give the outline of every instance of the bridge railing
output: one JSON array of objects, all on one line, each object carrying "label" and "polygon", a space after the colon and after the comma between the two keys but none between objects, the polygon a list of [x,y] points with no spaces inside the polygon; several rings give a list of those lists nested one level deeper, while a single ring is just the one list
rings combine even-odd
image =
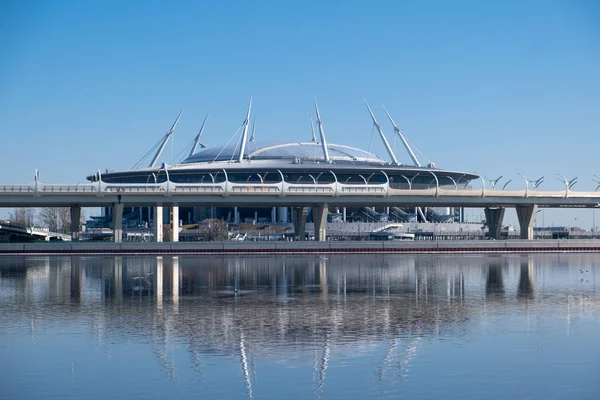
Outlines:
[{"label": "bridge railing", "polygon": [[124,194],[168,196],[174,194],[190,194],[194,193],[219,196],[236,195],[284,195],[308,196],[313,195],[334,197],[339,196],[369,196],[406,197],[410,196],[448,198],[452,197],[475,198],[571,198],[599,198],[600,192],[558,191],[518,190],[507,190],[465,189],[441,187],[437,186],[421,189],[402,189],[390,188],[389,183],[363,184],[347,184],[336,181],[331,183],[293,183],[282,181],[275,183],[250,182],[246,183],[233,183],[229,181],[204,183],[176,183],[168,181],[160,183],[143,183],[135,184],[95,182],[88,184],[51,184],[39,182],[27,184],[0,185],[0,195],[14,195],[18,194],[36,196],[47,194],[68,196],[75,193],[101,196],[113,194]]},{"label": "bridge railing", "polygon": [[176,193],[214,193],[221,194],[225,192],[225,183],[220,184],[177,184],[170,187],[171,192]]},{"label": "bridge railing", "polygon": [[[153,194],[157,193],[166,192],[167,190],[164,184],[105,184],[101,186],[101,192],[106,193],[139,193],[141,194],[146,193]],[[94,191],[98,191],[98,186],[96,186]]]},{"label": "bridge railing", "polygon": [[436,188],[422,189],[412,189],[408,190],[404,189],[395,189],[389,188],[387,192],[388,196],[428,196],[435,197],[437,190]]},{"label": "bridge railing", "polygon": [[19,184],[17,185],[1,185],[0,188],[0,193],[32,193],[35,191],[35,187],[33,185],[29,184]]},{"label": "bridge railing", "polygon": [[387,194],[389,190],[389,184],[364,185],[350,185],[338,183],[337,194],[361,194],[366,195],[370,194],[383,195]]},{"label": "bridge railing", "polygon": [[322,184],[296,183],[282,182],[282,194],[307,195],[329,195],[333,196],[336,192],[336,183]]},{"label": "bridge railing", "polygon": [[269,193],[281,193],[281,189],[280,185],[274,184],[234,184],[228,183],[228,193],[245,193],[249,194],[254,193],[258,194]]},{"label": "bridge railing", "polygon": [[[76,193],[97,192],[98,188],[97,185],[87,184],[74,184],[76,185],[68,184],[44,184],[40,183],[37,188],[37,192],[45,192],[54,193],[61,192],[72,193]],[[35,192],[35,186],[34,189]]]}]

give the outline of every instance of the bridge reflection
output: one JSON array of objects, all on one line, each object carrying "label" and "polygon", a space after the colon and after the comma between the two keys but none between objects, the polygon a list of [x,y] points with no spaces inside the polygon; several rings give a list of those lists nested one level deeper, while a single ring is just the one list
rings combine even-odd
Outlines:
[{"label": "bridge reflection", "polygon": [[[589,270],[588,294],[580,301],[600,308],[600,297],[593,278],[600,270],[599,261],[592,255],[431,256],[391,255],[348,256],[330,255],[325,256],[237,257],[222,256],[212,257],[7,257],[0,261],[0,290],[4,302],[2,318],[19,318],[24,307],[31,316],[32,337],[39,335],[41,324],[51,322],[38,315],[58,317],[67,323],[74,318],[90,318],[97,340],[102,342],[107,335],[122,341],[147,339],[166,375],[177,380],[177,370],[168,350],[176,343],[188,349],[199,381],[204,381],[204,357],[235,355],[240,362],[240,376],[251,399],[256,391],[254,357],[305,353],[311,356],[315,393],[320,394],[325,384],[329,360],[335,355],[350,355],[377,342],[387,347],[376,372],[378,379],[398,379],[406,375],[424,340],[447,336],[458,337],[475,330],[486,318],[485,304],[501,307],[541,302],[547,297],[561,296],[564,288],[581,280],[579,269]],[[570,319],[577,310],[569,309]]]}]

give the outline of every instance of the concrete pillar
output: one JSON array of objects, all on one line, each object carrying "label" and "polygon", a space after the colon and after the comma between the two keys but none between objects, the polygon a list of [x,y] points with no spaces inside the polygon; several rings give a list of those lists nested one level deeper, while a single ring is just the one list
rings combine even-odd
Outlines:
[{"label": "concrete pillar", "polygon": [[81,226],[81,207],[77,206],[70,207],[70,216],[71,220],[70,224],[71,236],[73,242],[79,239],[80,230]]},{"label": "concrete pillar", "polygon": [[288,211],[287,207],[279,207],[278,210],[278,221],[276,222],[280,222],[287,223],[288,221]]},{"label": "concrete pillar", "polygon": [[312,207],[312,211],[314,224],[315,236],[315,241],[326,241],[327,218],[328,212],[328,203],[317,205]]},{"label": "concrete pillar", "polygon": [[179,240],[179,207],[174,205],[171,209],[171,242],[178,242]]},{"label": "concrete pillar", "polygon": [[120,203],[116,203],[112,205],[113,227],[113,241],[117,243],[121,243],[123,234],[122,221],[123,214],[124,204]]},{"label": "concrete pillar", "polygon": [[537,208],[537,205],[524,205],[522,206],[516,206],[516,210],[520,226],[520,238],[522,239],[533,240],[533,225]]},{"label": "concrete pillar", "polygon": [[501,228],[503,219],[505,212],[505,208],[490,208],[486,207],[484,210],[485,216],[489,231],[489,237],[497,240],[501,238]]},{"label": "concrete pillar", "polygon": [[271,212],[271,223],[275,224],[276,222],[277,224],[277,214],[276,207],[272,207]]},{"label": "concrete pillar", "polygon": [[306,219],[308,211],[308,207],[293,207],[293,215],[294,233],[297,241],[304,241],[306,236]]},{"label": "concrete pillar", "polygon": [[234,223],[238,223],[240,222],[239,220],[239,216],[238,207],[234,207]]},{"label": "concrete pillar", "polygon": [[154,234],[154,241],[157,242],[162,242],[163,240],[163,207],[161,206],[156,206],[154,209],[154,228],[153,226]]},{"label": "concrete pillar", "polygon": [[343,222],[347,222],[347,214],[346,207],[343,207]]}]

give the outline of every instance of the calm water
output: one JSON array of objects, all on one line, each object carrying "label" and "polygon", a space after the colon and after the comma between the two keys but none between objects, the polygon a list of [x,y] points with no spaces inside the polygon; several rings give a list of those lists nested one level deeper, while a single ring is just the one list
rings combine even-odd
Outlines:
[{"label": "calm water", "polygon": [[130,399],[197,398],[345,399],[349,398],[464,399],[600,399],[600,255],[545,255],[475,256],[400,256],[154,257],[1,257],[0,262],[0,399]]}]

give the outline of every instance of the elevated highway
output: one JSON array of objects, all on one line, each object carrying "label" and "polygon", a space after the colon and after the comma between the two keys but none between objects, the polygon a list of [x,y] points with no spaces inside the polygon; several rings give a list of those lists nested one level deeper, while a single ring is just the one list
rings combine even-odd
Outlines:
[{"label": "elevated highway", "polygon": [[[162,206],[172,206],[174,211],[180,206],[262,206],[266,207],[285,206],[294,208],[296,235],[304,237],[303,228],[307,207],[312,207],[315,221],[315,237],[319,240],[325,240],[326,219],[328,206],[452,207],[484,208],[491,237],[499,238],[504,210],[509,207],[516,208],[521,228],[521,238],[531,239],[533,219],[537,207],[558,208],[589,208],[600,207],[600,192],[563,190],[559,191],[541,191],[528,189],[513,191],[478,189],[449,189],[438,185],[423,189],[401,189],[392,187],[389,182],[373,184],[346,184],[339,182],[320,184],[294,184],[283,180],[277,183],[234,183],[227,180],[220,183],[201,183],[185,184],[168,181],[162,183],[138,184],[105,183],[101,181],[85,184],[50,184],[37,181],[30,184],[12,185],[0,185],[0,207],[70,207],[75,214],[79,215],[81,207],[113,207],[116,241],[120,241],[119,235],[123,206],[148,206],[160,209],[156,219],[162,219]],[[174,220],[178,220],[178,212],[172,212]]]},{"label": "elevated highway", "polygon": [[515,207],[521,205],[536,205],[540,207],[600,207],[600,192],[563,190],[558,191],[519,190],[513,191],[478,189],[449,189],[438,187],[414,190],[392,188],[389,184],[351,185],[339,183],[327,184],[293,184],[289,183],[263,184],[248,183],[242,184],[227,182],[216,184],[177,184],[170,182],[159,184],[107,184],[100,182],[89,184],[51,184],[39,183],[16,185],[0,185],[0,207],[80,206],[91,207],[105,207],[115,203],[125,203],[129,206],[181,205],[233,205],[302,206],[323,203],[338,206],[378,205],[387,206],[476,207]]}]

